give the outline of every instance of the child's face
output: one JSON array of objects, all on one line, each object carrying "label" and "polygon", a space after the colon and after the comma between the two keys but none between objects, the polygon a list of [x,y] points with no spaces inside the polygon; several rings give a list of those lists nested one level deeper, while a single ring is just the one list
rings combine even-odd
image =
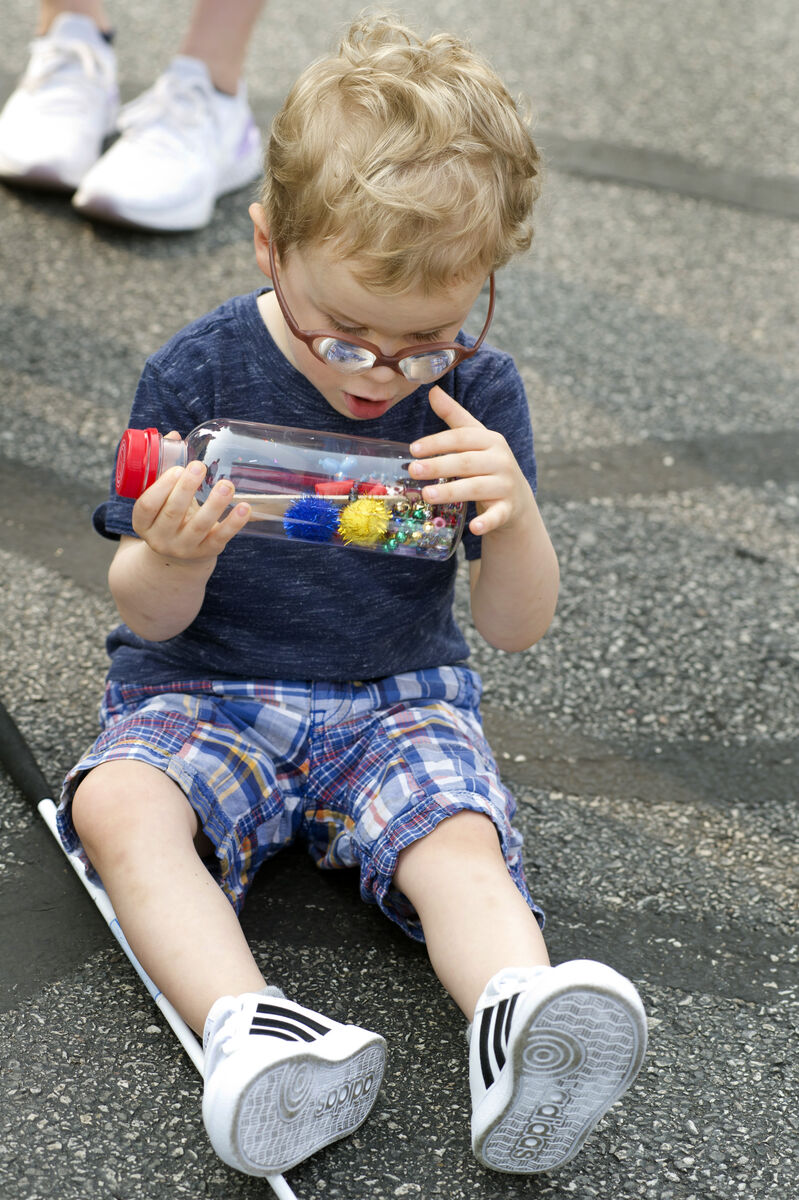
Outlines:
[{"label": "child's face", "polygon": [[[450,286],[445,292],[426,294],[420,287],[400,296],[377,296],[358,283],[346,263],[334,257],[330,249],[322,244],[293,250],[277,263],[282,293],[294,319],[301,330],[326,330],[347,333],[376,344],[386,356],[423,342],[453,342],[485,282],[483,275]],[[338,412],[356,420],[377,419],[418,388],[418,381],[410,381],[387,365],[376,366],[357,374],[345,374],[317,359],[305,343],[290,333],[273,293],[265,298],[263,313],[268,326],[284,354]]]}]

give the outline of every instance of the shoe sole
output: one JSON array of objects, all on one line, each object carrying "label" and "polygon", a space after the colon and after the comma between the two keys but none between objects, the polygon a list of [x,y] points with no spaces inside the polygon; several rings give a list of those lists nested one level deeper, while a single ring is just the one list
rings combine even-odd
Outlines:
[{"label": "shoe sole", "polygon": [[480,1162],[496,1171],[527,1174],[551,1170],[572,1160],[602,1116],[630,1085],[641,1066],[646,1046],[646,1018],[634,987],[612,971],[613,980],[575,985],[562,981],[557,991],[537,1000],[527,1014],[517,1014],[517,1026],[507,1053],[512,1072],[510,1094],[500,1111],[481,1133],[473,1133],[473,1151]]},{"label": "shoe sole", "polygon": [[106,132],[94,155],[80,164],[73,163],[71,167],[55,165],[51,162],[45,161],[22,163],[0,151],[0,180],[5,184],[33,190],[69,194],[74,194],[79,187],[83,177],[100,156],[105,148],[114,124],[116,107],[108,118]]},{"label": "shoe sole", "polygon": [[[235,1107],[225,1147],[214,1144],[218,1154],[230,1165],[251,1175],[281,1174],[327,1145],[353,1132],[367,1117],[377,1097],[385,1066],[385,1041],[376,1034],[365,1040],[358,1030],[358,1049],[352,1050],[353,1034],[347,1029],[326,1036],[325,1055],[305,1051],[267,1066],[242,1090]],[[223,1065],[212,1076],[211,1084],[225,1085]]]},{"label": "shoe sole", "polygon": [[46,166],[33,166],[22,169],[17,169],[0,161],[0,181],[8,185],[32,190],[68,194],[74,193],[79,184],[79,180],[71,180],[64,177],[51,167]]}]

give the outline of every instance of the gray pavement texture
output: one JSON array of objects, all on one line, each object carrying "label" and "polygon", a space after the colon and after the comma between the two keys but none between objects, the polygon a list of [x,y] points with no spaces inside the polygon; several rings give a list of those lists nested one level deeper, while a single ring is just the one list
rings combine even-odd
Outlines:
[{"label": "gray pavement texture", "polygon": [[[243,921],[268,975],[303,1002],[385,1033],[390,1053],[386,1083],[372,1117],[355,1136],[320,1153],[289,1174],[297,1196],[439,1200],[770,1198],[797,1196],[796,971],[796,806],[799,751],[799,417],[797,413],[799,224],[789,218],[799,174],[799,27],[794,0],[673,0],[420,1],[399,7],[424,28],[465,29],[530,104],[549,167],[533,253],[501,272],[493,340],[514,352],[529,386],[541,468],[540,502],[562,560],[562,599],[552,630],[532,652],[509,657],[473,640],[473,661],[485,677],[485,722],[518,803],[529,877],[546,910],[552,958],[598,957],[630,975],[642,992],[651,1022],[651,1048],[636,1086],[606,1117],[577,1160],[557,1173],[530,1179],[486,1173],[470,1156],[463,1021],[433,979],[424,952],[360,903],[352,877],[316,873],[301,850],[287,852],[259,876]],[[0,690],[54,784],[93,736],[105,663],[102,636],[115,618],[104,581],[108,551],[88,528],[144,357],[192,317],[257,283],[244,194],[224,198],[210,227],[193,236],[159,238],[91,226],[58,198],[3,190],[0,194],[2,328],[0,454]],[[199,1080],[39,819],[4,777],[1,781],[0,1194],[4,1200],[265,1197],[268,1187],[225,1168],[202,1133]],[[328,46],[356,6],[343,0],[271,0],[249,55],[250,97],[264,127],[300,67]],[[113,5],[124,99],[144,88],[175,48],[189,5]],[[0,49],[0,91],[9,91],[22,64],[32,18],[28,2],[6,0]]]}]

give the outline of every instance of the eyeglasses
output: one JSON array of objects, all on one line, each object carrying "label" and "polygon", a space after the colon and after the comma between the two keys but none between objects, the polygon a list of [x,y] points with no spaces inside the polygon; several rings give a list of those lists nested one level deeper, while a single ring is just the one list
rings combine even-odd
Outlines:
[{"label": "eyeglasses", "polygon": [[489,279],[490,287],[488,311],[483,329],[473,346],[466,347],[456,343],[440,342],[427,343],[404,348],[394,355],[383,355],[379,346],[354,336],[343,337],[337,333],[323,330],[307,331],[300,329],[289,310],[278,279],[272,242],[269,241],[269,256],[272,281],[276,298],[284,318],[293,336],[302,341],[321,362],[345,374],[358,374],[380,365],[386,365],[412,382],[425,383],[438,379],[461,361],[474,355],[483,341],[493,318],[495,299],[495,284],[493,271]]}]

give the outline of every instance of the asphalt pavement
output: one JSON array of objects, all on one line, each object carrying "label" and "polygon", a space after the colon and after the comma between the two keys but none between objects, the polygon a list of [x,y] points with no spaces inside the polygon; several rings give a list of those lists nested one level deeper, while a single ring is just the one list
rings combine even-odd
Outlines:
[{"label": "asphalt pavement", "polygon": [[[319,1153],[287,1176],[299,1199],[576,1200],[787,1200],[798,1193],[799,1095],[796,1078],[797,806],[799,747],[799,341],[799,25],[794,1],[611,0],[420,0],[395,7],[422,27],[466,31],[529,103],[548,167],[533,252],[501,272],[492,340],[513,352],[527,381],[537,439],[541,507],[560,555],[563,581],[558,615],[543,642],[524,655],[502,655],[470,635],[474,664],[485,678],[484,722],[518,803],[529,880],[545,911],[552,960],[595,956],[631,976],[650,1014],[650,1050],[638,1081],[567,1168],[530,1179],[488,1173],[470,1157],[464,1022],[434,979],[423,951],[359,901],[352,876],[317,873],[301,849],[283,854],[258,877],[242,921],[267,974],[301,1002],[384,1033],[390,1046],[386,1081],[372,1116],[356,1135]],[[60,197],[0,189],[0,691],[54,787],[93,736],[105,665],[103,637],[115,618],[104,580],[110,550],[89,528],[144,358],[182,325],[228,296],[257,286],[245,192],[222,199],[210,227],[194,235],[159,237],[91,225]],[[270,1195],[266,1183],[231,1172],[214,1155],[201,1128],[199,1079],[39,818],[4,776],[0,782],[0,1186],[1,1200],[249,1200]],[[264,129],[299,69],[329,45],[358,5],[338,0],[271,0],[252,43],[248,71],[252,107]],[[175,49],[189,5],[112,5],[124,100],[143,90]],[[6,0],[0,43],[0,94],[12,90],[31,31],[30,4]],[[460,580],[459,613],[467,621],[465,579]]]}]

